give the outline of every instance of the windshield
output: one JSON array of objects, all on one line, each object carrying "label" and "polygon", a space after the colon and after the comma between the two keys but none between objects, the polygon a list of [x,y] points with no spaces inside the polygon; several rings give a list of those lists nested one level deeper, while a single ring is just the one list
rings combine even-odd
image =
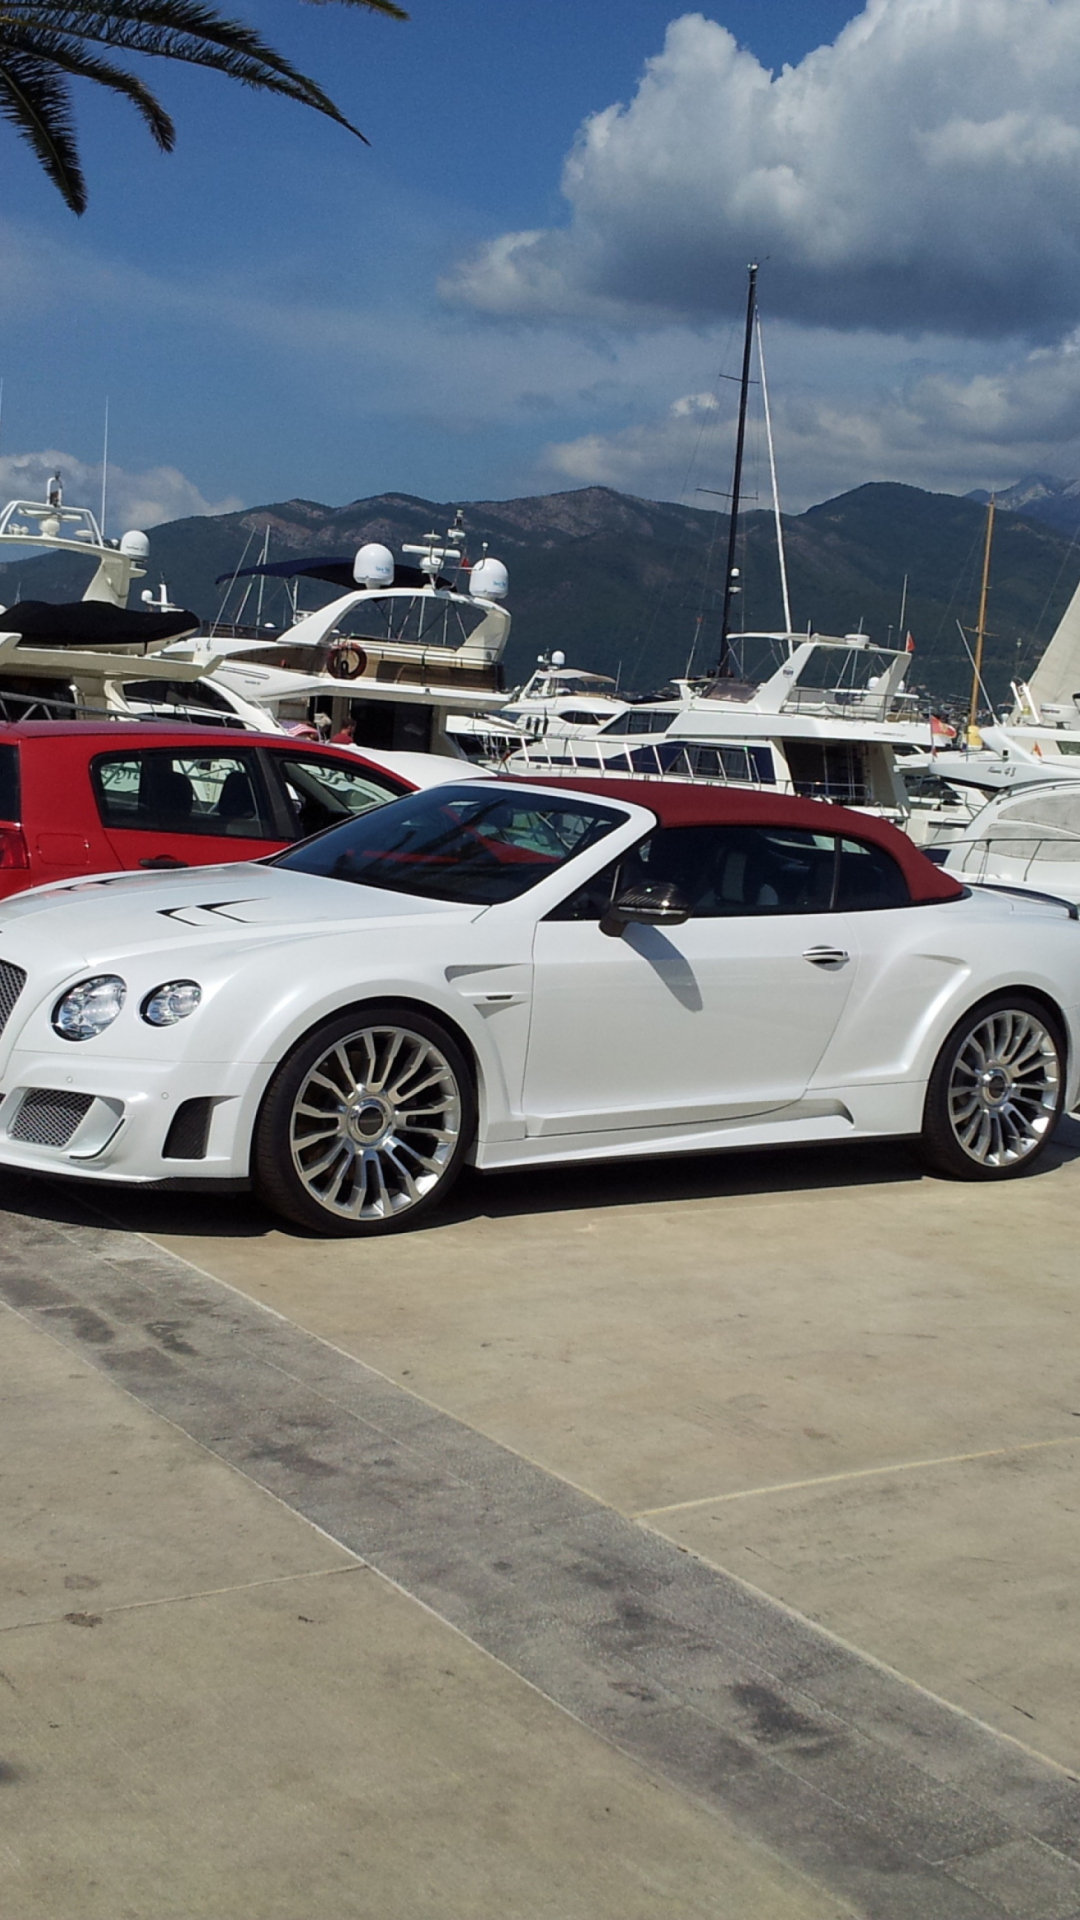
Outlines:
[{"label": "windshield", "polygon": [[388,804],[274,857],[269,864],[333,879],[461,904],[490,905],[514,899],[608,834],[626,817],[579,795],[548,797],[471,785],[430,789]]}]

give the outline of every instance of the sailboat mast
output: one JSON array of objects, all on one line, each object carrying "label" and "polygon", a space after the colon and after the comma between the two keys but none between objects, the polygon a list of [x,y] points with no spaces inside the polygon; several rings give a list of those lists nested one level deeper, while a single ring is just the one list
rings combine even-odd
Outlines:
[{"label": "sailboat mast", "polygon": [[730,646],[729,641],[736,555],[739,510],[756,302],[757,263],[751,263],[748,270],[748,290],[734,472],[731,499],[731,512],[717,675],[726,676],[730,671]]},{"label": "sailboat mast", "polygon": [[973,667],[973,677],[968,726],[969,740],[976,730],[979,697],[982,689],[982,669],[993,532],[996,502],[992,493],[988,507],[982,575]]}]

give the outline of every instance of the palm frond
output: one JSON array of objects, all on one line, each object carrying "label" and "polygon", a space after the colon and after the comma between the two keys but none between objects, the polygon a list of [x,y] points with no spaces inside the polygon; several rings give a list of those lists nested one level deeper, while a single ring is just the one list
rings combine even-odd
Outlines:
[{"label": "palm frond", "polygon": [[32,148],[49,178],[58,188],[70,209],[79,215],[86,209],[87,193],[74,136],[70,94],[67,83],[45,61],[21,49],[6,50],[0,40],[0,112]]},{"label": "palm frond", "polygon": [[[218,71],[251,88],[287,97],[329,118],[362,140],[366,139],[315,81],[301,72],[243,22],[226,19],[203,0],[0,0],[0,112],[30,145],[71,208],[80,214],[86,206],[86,190],[76,147],[67,76],[87,78],[127,98],[140,113],[160,147],[171,151],[175,141],[174,124],[151,90],[124,69],[93,54],[84,43],[96,43],[124,53],[167,59]],[[397,20],[409,18],[395,0],[338,0]]]},{"label": "palm frond", "polygon": [[0,10],[0,45],[2,41],[4,15],[29,31],[55,32],[149,57],[169,59],[216,70],[257,90],[274,92],[312,108],[364,139],[317,83],[301,73],[243,23],[227,20],[199,0],[114,0],[106,6],[99,0],[63,0],[56,6],[6,4]]},{"label": "palm frond", "polygon": [[5,52],[18,51],[72,76],[87,78],[129,99],[139,112],[158,146],[165,152],[171,152],[175,147],[176,129],[171,118],[151,91],[136,77],[82,48],[75,42],[57,33],[23,33],[13,22],[4,22],[0,30],[0,44]]}]

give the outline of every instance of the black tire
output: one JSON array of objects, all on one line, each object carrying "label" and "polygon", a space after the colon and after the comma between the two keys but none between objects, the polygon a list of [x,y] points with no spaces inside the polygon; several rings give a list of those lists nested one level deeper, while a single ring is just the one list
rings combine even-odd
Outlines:
[{"label": "black tire", "polygon": [[444,1200],[456,1181],[475,1134],[477,1107],[472,1075],[459,1043],[436,1021],[406,1005],[380,1004],[351,1010],[316,1027],[280,1066],[264,1097],[252,1139],[252,1176],[256,1193],[267,1207],[295,1224],[328,1236],[365,1236],[405,1229]]},{"label": "black tire", "polygon": [[1035,996],[1019,990],[1000,992],[970,1010],[953,1029],[938,1055],[928,1085],[919,1150],[928,1167],[947,1176],[968,1180],[1002,1180],[1026,1174],[1045,1150],[1061,1116],[1065,1097],[1066,1043],[1060,1018]]}]

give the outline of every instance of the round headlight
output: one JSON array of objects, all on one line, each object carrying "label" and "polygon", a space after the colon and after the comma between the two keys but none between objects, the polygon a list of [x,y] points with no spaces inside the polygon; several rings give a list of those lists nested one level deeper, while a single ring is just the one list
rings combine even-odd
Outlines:
[{"label": "round headlight", "polygon": [[156,1027],[169,1027],[186,1018],[196,1010],[200,1003],[202,995],[200,986],[192,980],[179,980],[162,984],[145,997],[140,1008],[142,1018],[148,1023]]},{"label": "round headlight", "polygon": [[104,1031],[122,1011],[126,997],[126,983],[117,976],[95,976],[79,983],[64,994],[53,1009],[52,1026],[59,1036],[72,1041],[88,1040]]}]

